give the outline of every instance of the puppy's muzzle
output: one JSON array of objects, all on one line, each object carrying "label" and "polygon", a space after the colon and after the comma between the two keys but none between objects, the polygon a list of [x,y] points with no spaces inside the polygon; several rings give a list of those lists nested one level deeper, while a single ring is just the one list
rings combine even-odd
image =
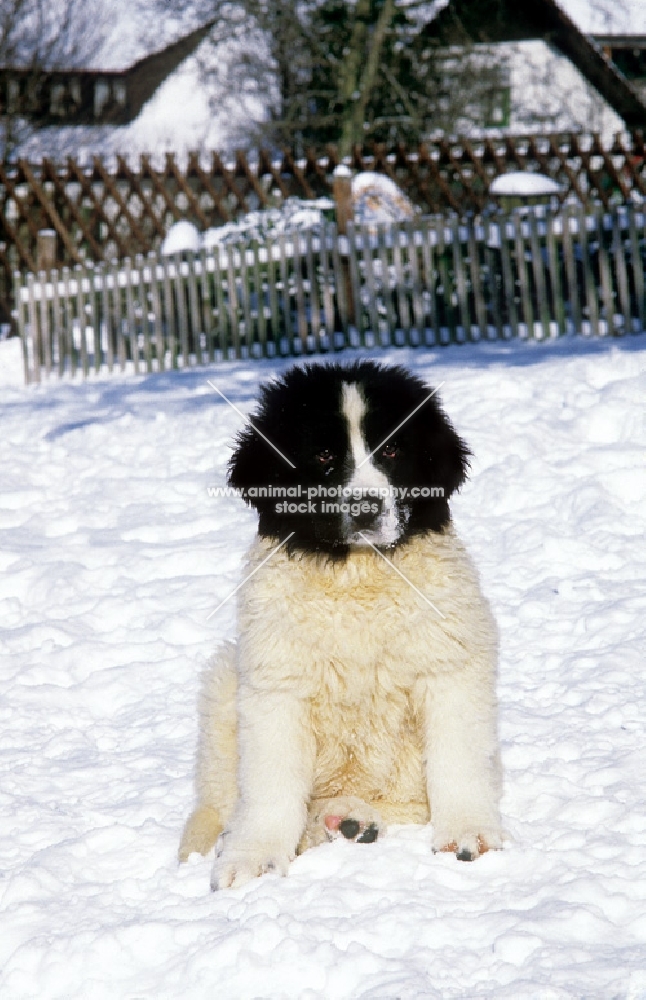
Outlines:
[{"label": "puppy's muzzle", "polygon": [[364,531],[374,528],[382,515],[384,510],[384,504],[383,499],[371,497],[360,503],[361,509],[356,513],[350,515],[351,526],[354,531]]}]

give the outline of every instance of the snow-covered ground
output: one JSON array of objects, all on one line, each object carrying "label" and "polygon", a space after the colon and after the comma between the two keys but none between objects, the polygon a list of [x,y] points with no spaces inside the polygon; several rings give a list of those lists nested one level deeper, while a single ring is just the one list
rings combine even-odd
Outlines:
[{"label": "snow-covered ground", "polygon": [[471,480],[453,505],[456,523],[478,563],[501,628],[500,712],[505,780],[506,848],[469,864],[431,853],[429,828],[400,826],[372,846],[334,842],[297,858],[285,880],[269,875],[239,890],[212,894],[208,887],[210,859],[175,862],[180,829],[191,804],[198,672],[214,646],[234,634],[234,600],[206,619],[235,586],[256,519],[237,499],[209,499],[208,486],[222,484],[232,441],[242,419],[206,384],[209,377],[243,412],[251,409],[259,381],[282,369],[287,362],[228,363],[211,369],[147,377],[115,377],[21,389],[17,342],[0,343],[0,645],[0,803],[0,997],[69,1000],[477,1000],[643,1000],[646,996],[646,677],[644,666],[646,627],[646,339],[610,343],[579,339],[551,345],[503,344],[381,354],[390,362],[403,362],[441,389],[446,409],[475,452]]}]

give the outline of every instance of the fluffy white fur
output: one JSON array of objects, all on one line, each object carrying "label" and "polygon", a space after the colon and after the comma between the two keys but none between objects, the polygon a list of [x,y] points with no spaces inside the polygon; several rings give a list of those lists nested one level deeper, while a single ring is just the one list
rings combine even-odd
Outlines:
[{"label": "fluffy white fur", "polygon": [[[196,807],[186,823],[179,851],[181,861],[194,851],[206,854],[219,838],[211,887],[238,886],[270,869],[284,874],[296,853],[331,836],[326,816],[348,817],[382,830],[387,823],[433,823],[432,848],[475,857],[487,848],[500,848],[500,777],[495,686],[497,657],[496,629],[472,563],[452,528],[413,538],[387,555],[397,568],[445,616],[441,616],[373,550],[354,548],[344,563],[313,555],[277,552],[239,591],[239,643],[225,646],[204,677],[200,708]],[[249,552],[246,574],[252,572],[276,545],[259,537]]]}]

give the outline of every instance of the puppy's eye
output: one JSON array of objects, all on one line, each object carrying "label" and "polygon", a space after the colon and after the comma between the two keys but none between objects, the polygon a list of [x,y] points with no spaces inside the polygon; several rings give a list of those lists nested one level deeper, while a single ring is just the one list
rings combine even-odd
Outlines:
[{"label": "puppy's eye", "polygon": [[397,457],[399,450],[396,445],[392,444],[388,444],[383,447],[382,452],[382,456],[387,459],[393,459]]},{"label": "puppy's eye", "polygon": [[316,454],[316,460],[320,465],[324,466],[328,466],[334,459],[334,455],[329,449],[325,449]]}]

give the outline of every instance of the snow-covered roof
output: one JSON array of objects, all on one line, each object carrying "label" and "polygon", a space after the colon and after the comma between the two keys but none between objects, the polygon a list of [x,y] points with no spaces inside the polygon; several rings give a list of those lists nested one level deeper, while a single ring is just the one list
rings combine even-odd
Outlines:
[{"label": "snow-covered roof", "polygon": [[134,63],[154,53],[179,40],[201,25],[194,19],[179,18],[171,11],[163,16],[151,19],[149,6],[142,0],[111,0],[111,7],[114,11],[112,31],[107,35],[89,65],[84,68],[108,71],[118,71],[127,69]]},{"label": "snow-covered roof", "polygon": [[559,5],[585,34],[627,34],[642,35],[646,34],[646,3],[642,0],[571,0],[558,0]]},{"label": "snow-covered roof", "polygon": [[[568,15],[581,31],[587,34],[646,34],[646,0],[557,0],[558,6]],[[450,0],[436,0],[430,5],[434,15],[450,4]]]}]

